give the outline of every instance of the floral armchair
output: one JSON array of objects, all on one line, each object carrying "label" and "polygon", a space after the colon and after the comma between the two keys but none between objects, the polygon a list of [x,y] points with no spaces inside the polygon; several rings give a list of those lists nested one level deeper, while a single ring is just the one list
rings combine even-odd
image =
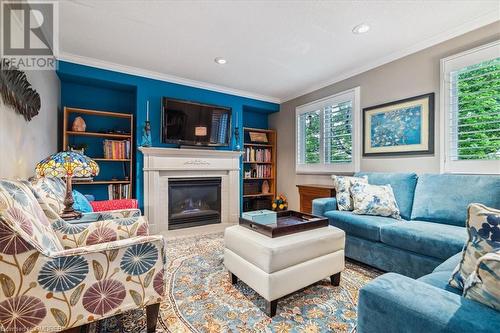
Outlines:
[{"label": "floral armchair", "polygon": [[155,332],[159,304],[164,293],[164,273],[166,261],[163,236],[147,236],[147,222],[137,224],[137,220],[131,225],[137,225],[135,232],[130,232],[130,218],[105,220],[88,224],[71,225],[59,218],[48,205],[36,197],[37,193],[25,182],[0,179],[0,332],[55,332],[67,330],[132,309],[146,307],[148,322],[147,332]]}]

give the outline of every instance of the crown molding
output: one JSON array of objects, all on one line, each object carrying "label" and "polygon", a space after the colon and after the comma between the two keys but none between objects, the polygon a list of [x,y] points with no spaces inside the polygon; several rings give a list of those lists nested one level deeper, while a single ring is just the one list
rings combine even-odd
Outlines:
[{"label": "crown molding", "polygon": [[281,104],[323,88],[378,67],[404,57],[459,36],[500,20],[500,14],[497,12],[492,12],[485,15],[478,17],[455,28],[413,45],[410,47],[390,54],[366,65],[353,70],[345,72],[330,79],[314,85],[307,89],[299,93],[281,99]]},{"label": "crown molding", "polygon": [[279,98],[260,94],[209,83],[201,81],[193,80],[176,76],[125,65],[120,64],[74,54],[66,52],[60,52],[56,55],[56,59],[59,60],[93,67],[148,78],[171,83],[208,90],[258,100],[280,104],[283,101]]}]

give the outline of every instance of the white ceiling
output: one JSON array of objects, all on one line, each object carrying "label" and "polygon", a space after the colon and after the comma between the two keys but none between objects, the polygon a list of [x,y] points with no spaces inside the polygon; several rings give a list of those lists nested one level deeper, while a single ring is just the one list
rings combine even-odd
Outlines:
[{"label": "white ceiling", "polygon": [[[500,19],[500,1],[253,1],[113,1],[73,0],[60,2],[59,58],[77,62],[226,92],[278,102],[282,102],[352,75],[419,50]],[[354,35],[351,31],[354,26],[364,22],[372,27],[368,34]],[[214,57],[225,57],[229,62],[223,66],[215,64]]]}]

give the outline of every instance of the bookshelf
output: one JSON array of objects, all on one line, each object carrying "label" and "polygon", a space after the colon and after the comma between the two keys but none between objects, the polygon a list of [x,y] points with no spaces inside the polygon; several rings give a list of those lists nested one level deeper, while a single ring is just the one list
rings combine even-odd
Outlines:
[{"label": "bookshelf", "polygon": [[[276,152],[276,131],[271,129],[261,129],[244,127],[243,181],[243,211],[248,211],[262,209],[270,209],[277,188],[276,181]],[[250,137],[250,133],[256,133],[267,136],[267,142],[257,142]],[[267,193],[263,193],[262,187],[265,181],[269,184],[269,189]]]},{"label": "bookshelf", "polygon": [[[101,171],[95,179],[90,181],[74,179],[73,185],[86,187],[82,189],[86,194],[97,186],[102,188],[97,191],[101,196],[98,200],[118,198],[133,198],[133,183],[132,179],[134,160],[133,150],[134,134],[134,121],[133,114],[64,107],[63,118],[63,149],[67,150],[75,146],[85,146],[85,154],[98,163]],[[82,117],[87,125],[86,131],[82,132],[72,131],[73,120],[78,116]],[[115,197],[109,197],[113,192]],[[107,197],[102,197],[104,192]],[[107,148],[105,152],[105,141]]]}]

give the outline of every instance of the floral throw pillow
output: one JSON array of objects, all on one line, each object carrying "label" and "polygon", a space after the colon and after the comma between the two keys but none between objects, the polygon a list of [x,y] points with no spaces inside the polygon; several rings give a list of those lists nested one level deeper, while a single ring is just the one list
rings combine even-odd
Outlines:
[{"label": "floral throw pillow", "polygon": [[463,297],[474,300],[500,311],[500,248],[496,252],[492,252],[485,255],[478,259],[478,263],[474,272],[466,280]]},{"label": "floral throw pillow", "polygon": [[479,258],[489,253],[500,249],[500,210],[489,208],[483,205],[474,203],[469,205],[468,210],[467,225],[466,225],[469,238],[462,252],[462,259],[455,269],[449,282],[450,285],[459,289],[464,289],[465,283],[469,276],[475,271]]},{"label": "floral throw pillow", "polygon": [[343,211],[353,211],[353,203],[350,191],[352,185],[359,183],[368,183],[367,176],[360,177],[338,176],[332,175],[333,184],[335,188],[338,210]]},{"label": "floral throw pillow", "polygon": [[391,185],[373,185],[360,183],[356,183],[351,188],[351,194],[353,199],[354,207],[353,213],[358,214],[392,217],[396,219],[401,219],[399,209],[395,199]]}]

